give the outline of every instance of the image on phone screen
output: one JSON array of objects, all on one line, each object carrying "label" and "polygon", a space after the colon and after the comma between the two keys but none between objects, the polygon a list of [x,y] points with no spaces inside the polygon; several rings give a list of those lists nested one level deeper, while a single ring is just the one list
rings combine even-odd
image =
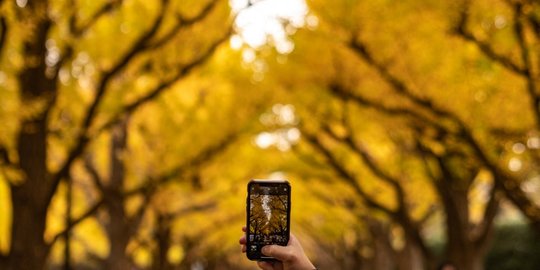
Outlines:
[{"label": "image on phone screen", "polygon": [[249,186],[248,196],[249,200],[248,208],[248,227],[247,240],[248,257],[255,259],[265,259],[260,253],[262,246],[275,244],[280,245],[287,245],[289,239],[290,185],[286,182],[278,182],[276,183],[251,183]]}]

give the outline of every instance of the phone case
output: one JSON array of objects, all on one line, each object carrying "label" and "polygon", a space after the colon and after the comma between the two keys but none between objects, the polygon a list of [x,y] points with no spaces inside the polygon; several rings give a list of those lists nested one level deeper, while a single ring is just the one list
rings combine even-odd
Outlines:
[{"label": "phone case", "polygon": [[[249,260],[275,260],[274,258],[261,254],[260,250],[262,246],[272,244],[287,245],[290,237],[291,186],[289,182],[285,180],[276,180],[254,179],[249,182],[247,186],[246,211],[246,254]],[[252,207],[252,199],[254,203]],[[283,214],[287,215],[284,218]]]}]

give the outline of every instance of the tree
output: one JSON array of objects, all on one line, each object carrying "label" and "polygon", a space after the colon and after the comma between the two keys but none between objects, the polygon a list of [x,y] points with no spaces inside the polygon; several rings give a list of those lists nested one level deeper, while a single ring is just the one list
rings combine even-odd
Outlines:
[{"label": "tree", "polygon": [[[536,231],[540,233],[540,206],[534,200],[534,194],[528,194],[522,188],[529,181],[530,177],[537,174],[536,146],[529,141],[526,155],[531,155],[529,168],[527,172],[517,174],[508,172],[504,163],[498,162],[496,157],[490,149],[502,148],[500,144],[508,142],[520,142],[532,139],[530,135],[540,128],[540,113],[538,105],[540,100],[537,79],[538,67],[534,60],[540,36],[539,27],[539,19],[535,12],[539,11],[540,5],[533,1],[503,1],[497,6],[497,11],[501,13],[494,24],[480,34],[477,28],[478,13],[484,2],[465,1],[460,13],[458,22],[455,26],[454,33],[465,41],[475,45],[492,64],[500,66],[512,74],[505,74],[507,78],[517,75],[525,93],[529,106],[522,108],[523,112],[533,117],[533,123],[522,129],[512,130],[491,129],[488,135],[496,140],[492,145],[481,142],[477,150],[479,158],[485,163],[496,176],[499,188],[504,191],[506,196],[529,220]],[[509,45],[502,44],[496,37],[502,35],[511,40]],[[511,17],[508,21],[506,16]]]},{"label": "tree", "polygon": [[[231,29],[227,24],[210,31],[199,39],[191,39],[192,32],[215,23],[230,15],[225,1],[208,1],[186,15],[184,8],[170,1],[163,0],[158,5],[137,3],[135,7],[125,5],[123,1],[110,1],[98,6],[86,6],[76,1],[52,2],[47,1],[16,3],[1,1],[2,9],[10,11],[2,14],[2,66],[10,72],[7,88],[17,89],[23,114],[10,120],[16,126],[6,134],[13,134],[13,138],[3,138],[1,148],[3,165],[16,171],[17,178],[11,175],[7,177],[11,190],[12,224],[11,245],[8,256],[1,260],[3,269],[39,269],[43,267],[51,245],[43,238],[47,211],[60,182],[67,178],[74,163],[98,134],[111,128],[127,114],[132,113],[157,97],[210,58],[222,42],[228,38]],[[133,31],[126,34],[126,42],[120,43],[111,42],[120,34],[113,30],[122,24],[119,17],[133,12],[132,8],[139,8],[137,15],[146,16],[151,20],[141,20],[136,17],[132,21],[134,29],[141,28],[141,32]],[[120,102],[112,102],[115,97],[128,96],[126,90],[118,90],[130,85],[128,78],[141,75],[156,76],[152,83],[134,88],[138,94]],[[172,61],[160,61],[153,56],[159,53],[171,54],[178,44],[183,44],[187,54],[173,53]],[[93,70],[94,74],[81,74],[80,68]],[[78,83],[71,81],[70,73],[79,76]],[[109,44],[104,50],[92,44]],[[59,140],[65,142],[59,147],[53,147]],[[70,106],[70,102],[80,103],[84,106]],[[97,82],[85,85],[82,80]],[[59,161],[55,155],[63,156]]]},{"label": "tree", "polygon": [[[336,4],[332,10],[316,1],[310,1],[311,6],[320,19],[316,34],[297,33],[296,52],[290,55],[301,62],[295,65],[334,66],[326,74],[302,75],[312,79],[311,88],[318,92],[316,101],[304,93],[294,94],[295,105],[300,104],[312,112],[302,119],[309,125],[323,127],[302,130],[307,140],[319,150],[341,178],[346,179],[368,205],[385,213],[402,226],[409,240],[421,247],[426,245],[417,222],[423,219],[418,215],[412,218],[414,194],[403,184],[408,177],[394,167],[399,165],[395,160],[396,153],[404,153],[402,158],[414,166],[408,170],[410,174],[430,181],[438,195],[446,217],[447,256],[463,269],[481,269],[484,255],[489,246],[493,225],[500,198],[497,192],[506,176],[500,175],[501,168],[495,170],[486,157],[498,151],[499,145],[486,151],[484,143],[497,142],[496,138],[485,138],[485,119],[466,109],[469,104],[468,100],[452,103],[444,102],[450,95],[437,91],[440,86],[453,87],[458,91],[467,91],[467,85],[451,77],[464,72],[456,67],[467,61],[463,51],[453,49],[453,54],[443,55],[443,68],[433,69],[433,63],[439,56],[433,49],[461,43],[446,35],[442,29],[452,29],[453,15],[448,13],[449,7],[445,4],[407,2],[392,8],[384,7],[384,3],[350,2]],[[341,144],[356,153],[378,181],[384,182],[392,192],[387,195],[394,203],[383,203],[357,183],[362,177],[358,176],[364,169],[353,166]],[[383,131],[393,142],[392,149],[400,149],[375,159],[373,152],[380,152],[382,141],[360,136],[367,125],[374,125],[370,120],[359,116],[373,111],[387,116],[376,116]],[[481,218],[472,220],[470,210],[475,203],[469,200],[474,184],[482,180],[494,183],[487,187]],[[329,101],[325,94],[319,93],[327,89],[347,106],[351,103],[364,109],[346,115],[353,125],[336,122],[333,115],[341,113],[336,102]],[[419,27],[413,27],[417,19],[412,10],[422,10],[426,21],[432,22]],[[310,57],[309,47],[325,47],[329,53]],[[283,78],[285,84],[306,88],[306,84]],[[435,263],[427,248],[420,248],[428,262]],[[473,79],[479,71],[471,67]],[[311,124],[312,119],[320,119],[317,124]],[[486,106],[486,112],[495,108]],[[402,22],[396,26],[395,20]],[[399,140],[391,138],[402,136]]]},{"label": "tree", "polygon": [[[429,266],[434,266],[435,258],[428,246],[422,234],[422,223],[431,215],[433,202],[420,203],[416,198],[406,195],[411,187],[407,187],[405,183],[410,182],[413,174],[402,171],[400,177],[393,176],[386,167],[375,161],[372,154],[363,144],[358,142],[358,136],[354,130],[348,127],[344,135],[338,135],[327,126],[318,132],[302,129],[306,139],[315,150],[323,156],[330,169],[335,171],[336,175],[351,187],[355,192],[359,200],[375,212],[381,212],[394,222],[400,225],[404,232],[404,241],[408,247],[406,251],[411,248],[413,253],[420,252],[421,258],[412,258],[409,266],[401,265],[406,269],[411,269],[419,263]],[[367,187],[365,183],[374,180],[359,168],[351,167],[350,160],[359,158],[375,177],[375,181],[380,181],[383,186],[375,189]],[[373,218],[366,219],[363,214],[358,220],[372,225],[373,233],[378,232],[382,225]],[[332,141],[342,144],[349,148],[352,154],[344,154],[342,149],[337,148],[337,145],[332,146]],[[421,215],[413,216],[412,212],[418,212],[418,209],[425,209]],[[332,123],[331,119],[325,119],[325,123]],[[391,192],[383,191],[386,186]],[[418,182],[410,185],[421,186]]]},{"label": "tree", "polygon": [[264,202],[263,203],[263,199],[264,195],[258,194],[250,196],[253,198],[249,198],[254,202],[250,206],[249,218],[250,224],[249,232],[255,235],[259,235],[262,234],[263,229],[268,222],[267,216],[262,206]]},{"label": "tree", "polygon": [[[91,176],[93,181],[102,195],[103,205],[106,209],[108,219],[104,222],[110,245],[110,252],[103,267],[110,269],[129,268],[134,264],[125,249],[140,229],[145,214],[153,209],[147,206],[154,197],[159,196],[159,189],[168,182],[179,179],[184,179],[188,169],[201,166],[208,162],[216,155],[223,151],[233,142],[237,134],[227,136],[219,142],[204,149],[197,155],[189,159],[184,163],[179,164],[172,169],[161,175],[148,175],[148,180],[136,188],[125,190],[129,183],[127,167],[125,156],[130,152],[127,143],[128,125],[127,118],[114,128],[111,137],[110,161],[111,165],[107,180],[103,179],[91,160],[87,159],[85,165]],[[158,215],[157,224],[161,250],[166,248],[161,244],[167,241],[159,232],[166,231],[167,222],[163,221],[180,215],[178,214],[168,214],[157,208]],[[142,203],[134,213],[127,213],[126,206],[129,199],[138,195],[143,197]],[[163,265],[167,264],[160,255],[159,260]],[[193,208],[202,210],[201,206]]]}]

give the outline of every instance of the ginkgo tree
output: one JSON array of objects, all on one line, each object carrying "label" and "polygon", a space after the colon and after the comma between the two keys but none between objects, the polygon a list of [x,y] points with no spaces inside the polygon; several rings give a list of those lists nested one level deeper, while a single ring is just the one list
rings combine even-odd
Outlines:
[{"label": "ginkgo tree", "polygon": [[[540,208],[535,191],[526,187],[537,183],[538,167],[537,163],[539,118],[539,94],[538,78],[539,67],[537,59],[540,34],[539,30],[540,20],[538,16],[540,5],[534,1],[500,1],[489,14],[482,14],[488,4],[484,1],[465,1],[463,5],[454,29],[454,34],[466,42],[475,46],[491,64],[505,71],[504,78],[515,80],[517,90],[525,94],[520,105],[520,114],[515,116],[514,121],[524,118],[529,120],[528,125],[502,129],[498,126],[490,129],[487,136],[494,139],[479,143],[478,156],[495,175],[499,186],[506,196],[529,220],[536,231],[540,231]],[[505,143],[512,143],[515,147],[526,146],[522,151],[513,147],[511,151],[506,151],[506,156],[519,155],[508,160],[504,159],[501,163],[491,149],[503,149]],[[492,82],[491,86],[500,91],[508,92],[512,89]],[[488,24],[482,25],[481,22],[488,20]]]},{"label": "ginkgo tree", "polygon": [[[154,253],[155,257],[150,263],[156,267],[170,265],[170,262],[164,254],[168,254],[172,241],[166,232],[171,230],[171,225],[174,220],[183,218],[186,213],[197,212],[218,206],[219,200],[203,194],[214,188],[209,186],[199,178],[204,177],[201,172],[218,155],[232,147],[249,128],[255,114],[251,113],[259,103],[259,95],[247,95],[233,90],[229,77],[225,79],[221,72],[215,72],[220,74],[218,79],[210,75],[200,76],[191,76],[177,85],[185,91],[177,93],[167,93],[115,127],[104,137],[110,137],[110,143],[103,143],[101,138],[91,145],[83,162],[76,164],[77,173],[72,176],[78,186],[95,186],[101,196],[93,199],[88,208],[96,213],[97,219],[106,233],[109,244],[109,252],[102,267],[109,268],[125,268],[142,263],[136,253]],[[220,60],[215,60],[208,64],[208,70],[216,70]],[[213,81],[216,85],[211,92],[206,92],[206,87]],[[72,238],[79,238],[83,231],[81,227]],[[235,103],[243,99],[245,105],[240,109]],[[217,59],[231,51],[225,50],[216,57]],[[154,233],[159,236],[159,244],[154,241]],[[108,152],[108,158],[103,158],[103,152]],[[229,122],[232,117],[235,121]],[[96,208],[91,205],[101,206]]]},{"label": "ginkgo tree", "polygon": [[[181,3],[165,0],[157,2],[131,1],[38,1],[1,2],[2,41],[2,102],[8,110],[2,112],[3,134],[1,144],[3,178],[10,187],[11,230],[7,255],[2,255],[0,262],[5,269],[39,269],[44,267],[51,246],[44,238],[49,207],[60,183],[70,177],[70,171],[92,141],[144,105],[150,102],[206,62],[231,34],[231,17],[227,1],[212,1],[197,3]],[[210,29],[201,35],[202,29]]]},{"label": "ginkgo tree", "polygon": [[[406,1],[396,5],[382,2],[350,1],[334,3],[330,9],[323,1],[308,1],[318,20],[318,28],[311,33],[300,31],[295,38],[296,46],[290,58],[299,63],[276,64],[276,74],[287,86],[304,90],[292,104],[304,104],[312,113],[303,118],[304,123],[321,122],[320,135],[314,130],[305,130],[306,139],[316,145],[341,177],[349,181],[366,203],[390,215],[419,246],[428,265],[436,263],[422,239],[422,229],[416,226],[420,219],[406,218],[419,195],[403,187],[409,177],[398,171],[393,161],[401,151],[408,165],[415,178],[426,179],[438,196],[432,203],[439,204],[445,215],[446,256],[461,269],[482,269],[483,257],[488,249],[502,192],[536,225],[534,194],[527,194],[523,189],[528,182],[535,181],[534,150],[534,113],[523,114],[522,102],[534,98],[534,79],[516,77],[505,69],[522,71],[519,62],[531,64],[530,70],[520,74],[535,74],[534,61],[528,59],[534,55],[535,36],[534,32],[536,3],[524,1],[497,1],[496,11],[483,16],[492,6],[485,1],[466,1],[462,3],[450,3]],[[326,90],[349,106],[364,108],[356,113],[373,110],[382,115],[375,118],[383,128],[381,136],[400,136],[393,146],[402,150],[380,155],[381,141],[359,135],[371,122],[353,114],[348,116],[353,128],[343,129],[343,123],[333,124],[338,109],[323,109],[341,107],[326,96]],[[364,164],[376,177],[371,180],[385,182],[395,192],[382,196],[402,204],[386,206],[363,189],[362,185],[370,185],[366,176],[357,176],[366,168],[353,163],[339,143],[344,144],[364,160]],[[508,143],[514,144],[518,138],[528,138],[528,142],[518,140],[515,149],[529,147],[523,161],[504,150]],[[473,19],[479,21],[483,19],[481,26],[489,31],[485,38],[481,30],[471,30]],[[470,198],[479,186],[483,197],[476,202]],[[516,64],[511,60],[520,55],[523,59]],[[497,26],[490,28],[492,15]],[[516,30],[508,31],[508,23]],[[506,19],[513,12],[513,20]],[[500,40],[501,49],[495,47]]]}]

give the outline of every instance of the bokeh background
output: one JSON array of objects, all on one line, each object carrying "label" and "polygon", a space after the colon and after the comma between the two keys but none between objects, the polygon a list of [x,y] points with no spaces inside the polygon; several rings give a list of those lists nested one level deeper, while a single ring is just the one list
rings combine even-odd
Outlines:
[{"label": "bokeh background", "polygon": [[320,269],[434,269],[443,262],[451,262],[460,270],[505,269],[540,269],[540,31],[540,2],[533,0],[366,0],[183,0],[13,0],[0,0],[0,269],[257,269],[241,252],[238,242],[245,219],[246,185],[251,178],[288,179],[292,186],[292,230],[301,240],[308,255]]}]

